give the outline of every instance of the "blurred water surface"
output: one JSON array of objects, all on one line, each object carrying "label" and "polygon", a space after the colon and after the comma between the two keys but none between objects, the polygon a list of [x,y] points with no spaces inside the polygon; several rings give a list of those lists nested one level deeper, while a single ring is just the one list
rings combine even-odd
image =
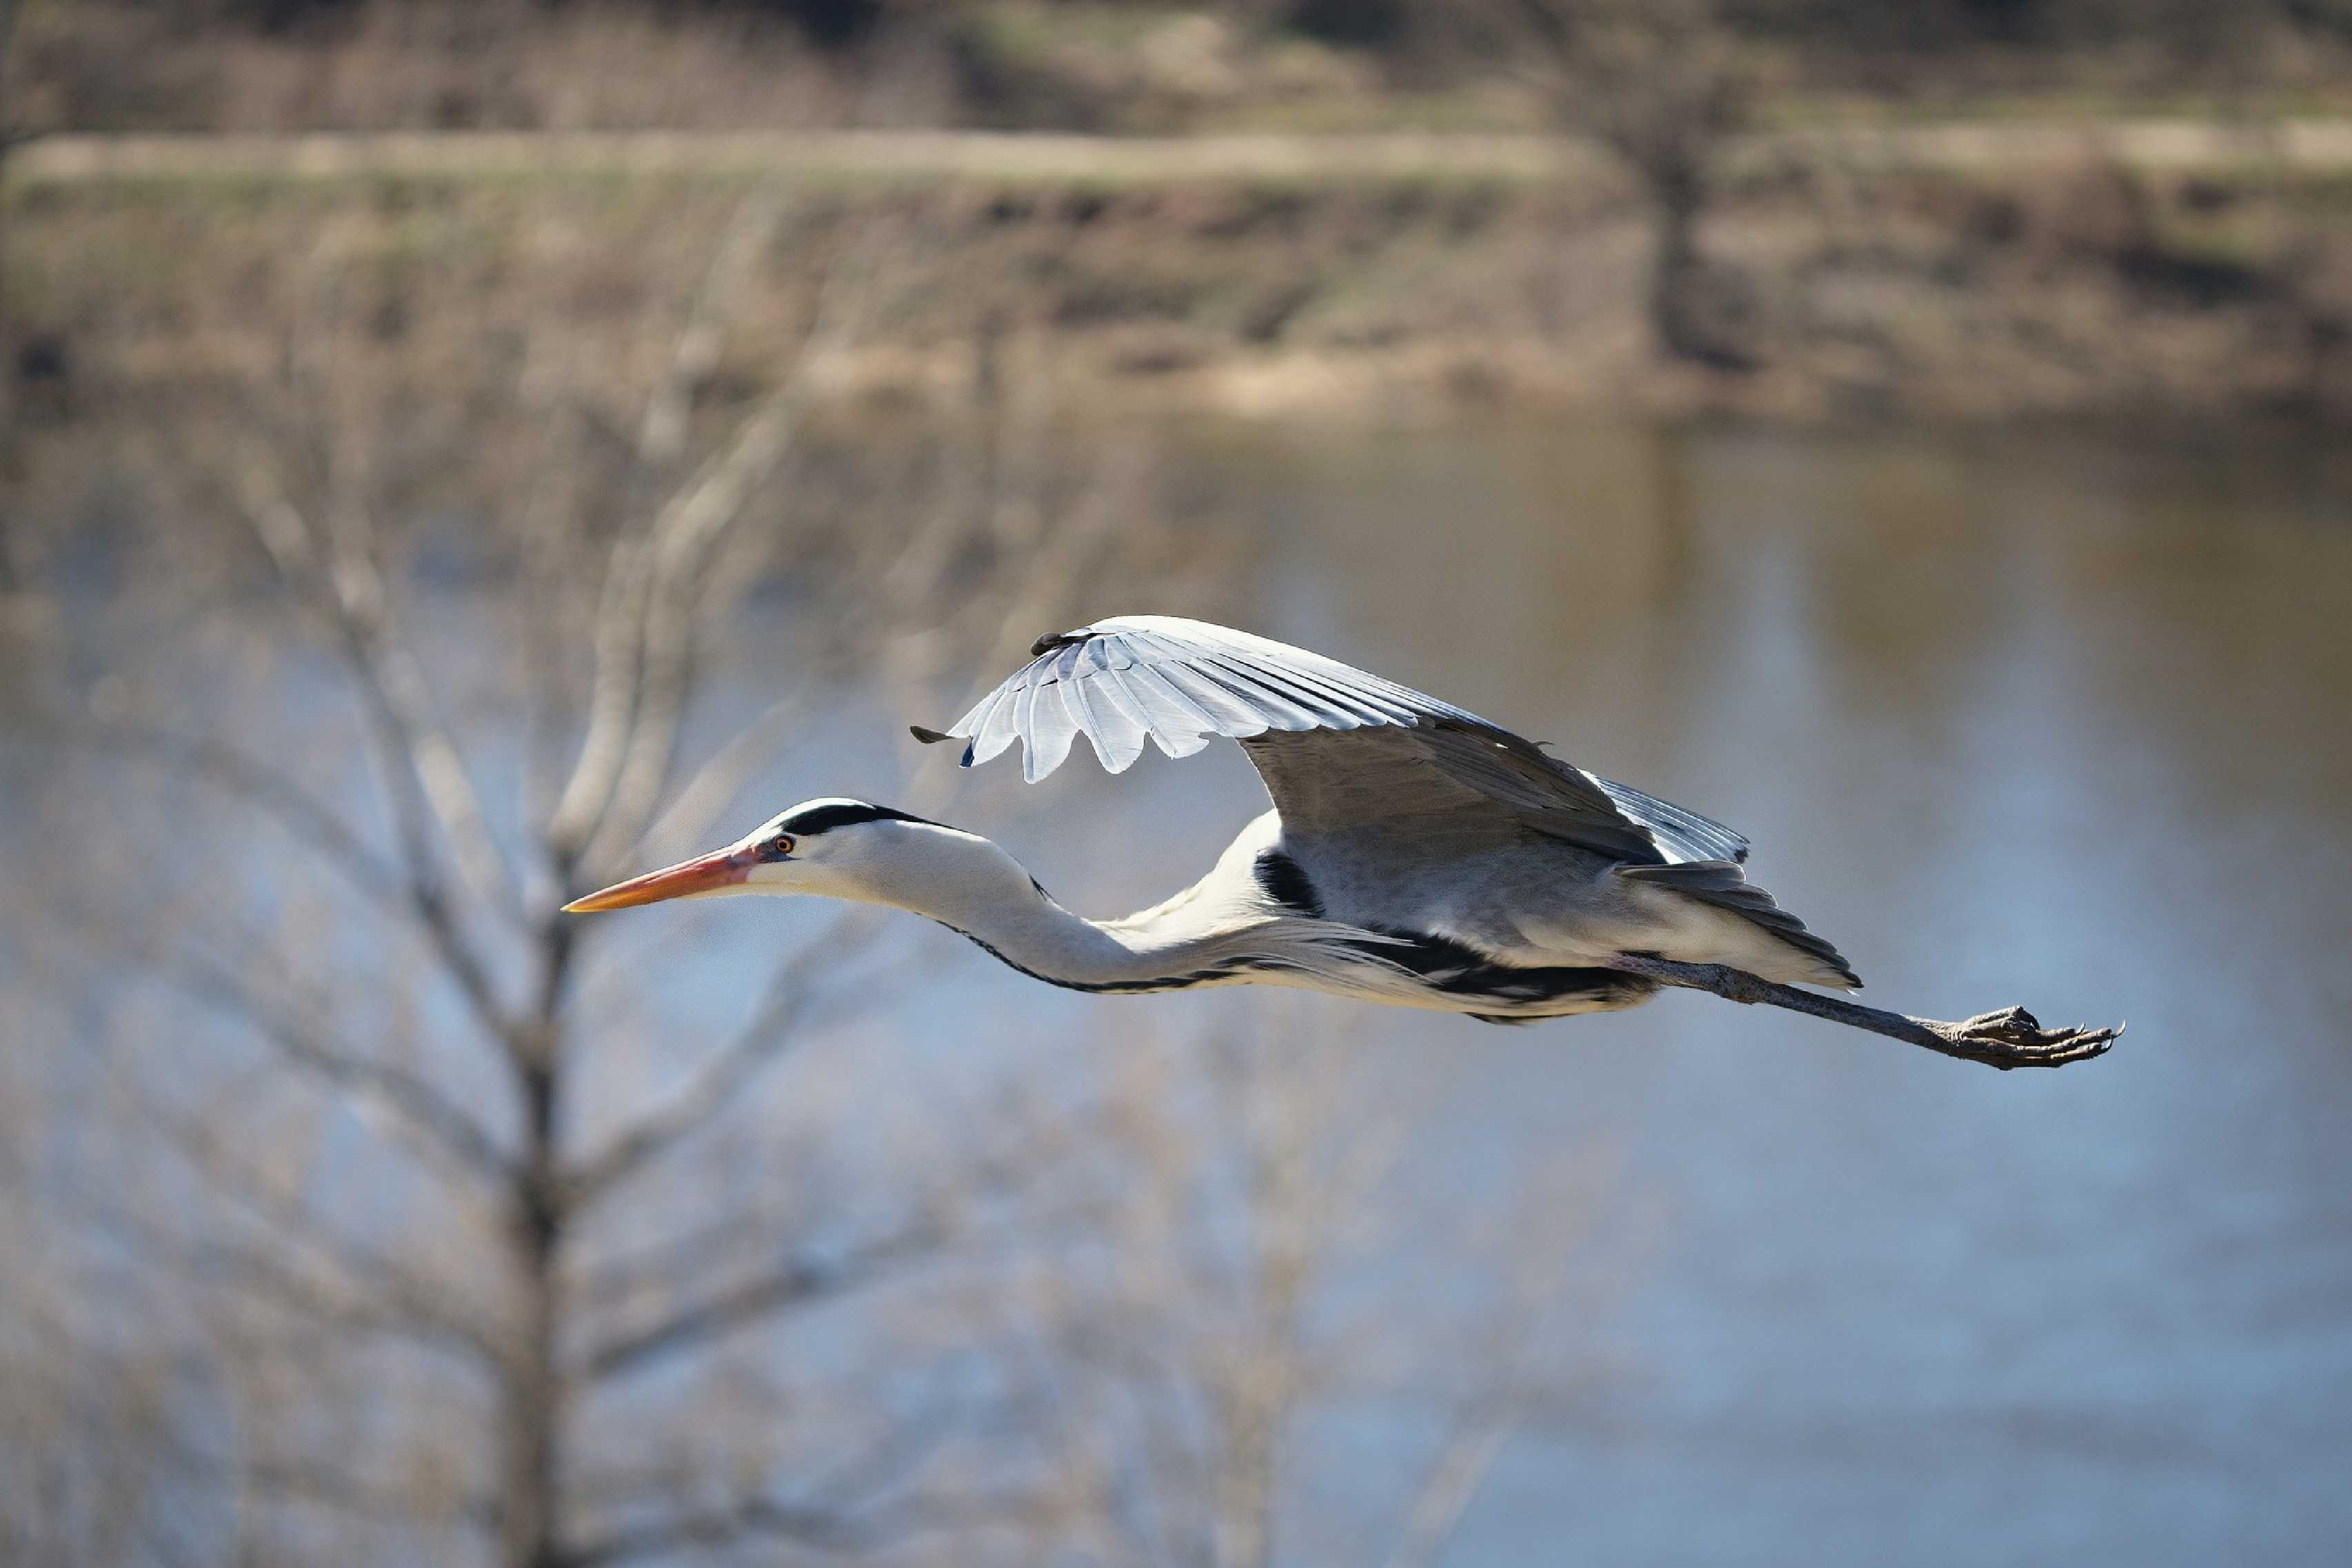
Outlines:
[{"label": "blurred water surface", "polygon": [[[1754,877],[1843,945],[1881,1005],[1946,1017],[2017,1000],[2052,1019],[2128,1017],[2132,1032],[2109,1059],[2050,1075],[1993,1073],[1789,1016],[1673,994],[1638,1012],[1516,1030],[1368,1009],[1344,1020],[1369,1051],[1443,1052],[1458,1090],[1415,1158],[1466,1206],[1562,1144],[1615,1142],[1627,1152],[1617,1198],[1662,1203],[1661,1234],[1601,1319],[1592,1354],[1617,1373],[1508,1447],[1448,1562],[1760,1563],[2315,1562],[2352,1550],[2352,490],[2345,470],[2259,435],[2174,445],[2089,433],[2013,431],[1956,438],[1516,426],[1476,432],[1201,431],[1181,477],[1259,535],[1257,626],[1451,698],[1595,768],[1728,820],[1755,839]],[[1144,763],[1145,790],[1074,766],[1045,787],[1121,825],[1134,877],[1039,832],[1006,835],[1066,898],[1090,884],[1097,910],[1165,890],[1255,806],[1244,765]],[[1332,1430],[1312,1481],[1363,1509],[1404,1481]],[[1392,1285],[1428,1289],[1403,1259]]]},{"label": "blurred water surface", "polygon": [[1944,1017],[2017,1000],[2052,1019],[2128,1017],[2132,1030],[2110,1058],[2055,1074],[1994,1074],[1784,1016],[1672,994],[1638,1012],[1507,1033],[1406,1015],[1369,1015],[1349,1028],[1452,1056],[1465,1089],[1433,1162],[1617,1136],[1629,1151],[1624,1191],[1664,1197],[1664,1234],[1601,1332],[1628,1379],[1507,1449],[1449,1561],[1657,1563],[2315,1563],[2352,1552],[2352,488],[2344,465],[2260,434],[2177,442],[2024,429],[1948,438],[1517,427],[1475,435],[1247,438],[1213,449],[1214,480],[1267,531],[1267,627],[1448,696],[1600,770],[1725,818],[1755,839],[1754,877],[1844,947],[1880,1005]]},{"label": "blurred water surface", "polygon": [[[2260,431],[2177,440],[2023,428],[1953,437],[1504,424],[1468,429],[1192,426],[1170,432],[1160,484],[1244,541],[1230,594],[1250,625],[1426,689],[1546,742],[1579,763],[1725,819],[1755,839],[1754,878],[1843,946],[1881,1005],[1947,1018],[2015,1001],[2053,1020],[2128,1018],[2132,1030],[2110,1058],[2053,1074],[2000,1074],[1801,1018],[1679,994],[1633,1013],[1516,1029],[1315,1000],[1271,1015],[1346,1032],[1370,1082],[1425,1096],[1433,1057],[1446,1092],[1420,1121],[1406,1167],[1439,1226],[1497,1211],[1518,1176],[1564,1148],[1619,1151],[1610,1201],[1641,1215],[1639,1244],[1607,1247],[1561,1389],[1536,1400],[1470,1508],[1444,1562],[1649,1563],[2301,1563],[2352,1559],[2352,465]],[[1024,799],[1004,765],[957,786],[941,816],[999,837],[1067,902],[1099,915],[1152,900],[1195,874],[1260,803],[1245,763],[1229,747],[1108,780],[1079,756]],[[933,1048],[1019,1054],[1067,1036],[1112,1050],[1140,1008],[1207,1030],[1246,998],[1079,999],[1018,979],[939,931],[918,949],[953,977],[903,1004]],[[1322,1521],[1394,1513],[1433,1435],[1406,1394],[1339,1402],[1307,1423],[1282,1519],[1288,1561],[1330,1560]],[[904,766],[903,720],[846,691],[775,770],[754,813],[816,794],[886,794]],[[757,953],[795,913],[725,904],[679,912],[686,955],[644,982],[725,1001],[731,957]],[[1438,1294],[1404,1228],[1355,1291]],[[751,634],[718,706],[753,708],[769,679]],[[1191,609],[1135,583],[1100,613]]]}]

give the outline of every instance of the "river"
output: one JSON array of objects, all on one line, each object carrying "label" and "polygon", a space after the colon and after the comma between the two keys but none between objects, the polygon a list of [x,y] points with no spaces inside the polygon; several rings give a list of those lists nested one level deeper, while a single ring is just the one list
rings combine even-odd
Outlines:
[{"label": "river", "polygon": [[[1550,1389],[1528,1404],[1440,1561],[1451,1564],[2294,1564],[2352,1561],[2352,462],[2294,433],[2001,428],[1951,435],[1503,422],[1472,427],[1188,425],[1171,433],[1161,482],[1244,544],[1227,596],[1256,629],[1372,668],[1554,744],[1562,756],[1730,822],[1754,839],[1753,878],[1842,946],[1879,1005],[1944,1018],[2020,1002],[2051,1021],[2129,1021],[2109,1058],[2054,1073],[1997,1073],[1807,1019],[1678,994],[1631,1013],[1516,1029],[1316,1001],[1273,1014],[1360,1043],[1363,1092],[1418,1097],[1408,1158],[1426,1214],[1389,1235],[1351,1290],[1418,1292],[1417,1247],[1505,1203],[1520,1175],[1562,1150],[1610,1150],[1606,1205],[1624,1215]],[[1068,902],[1098,914],[1151,900],[1197,871],[1258,804],[1246,764],[1224,749],[1107,780],[1083,753],[1014,812],[1013,784],[979,780],[945,815],[1000,837]],[[1280,1517],[1285,1561],[1338,1561],[1328,1517],[1377,1521],[1397,1510],[1432,1436],[1407,1392],[1337,1396],[1300,1426]],[[1109,1040],[1145,1007],[1178,1029],[1215,1026],[1231,997],[1071,998],[1001,973],[944,933],[921,939],[961,989],[908,1003],[911,1022],[985,1018],[994,1051],[1064,1032]],[[777,768],[773,807],[804,795],[880,793],[902,769],[895,722],[849,698]],[[693,933],[746,932],[739,905],[695,910]],[[1102,613],[1182,609],[1136,583]],[[709,986],[716,961],[684,965],[662,984]]]}]

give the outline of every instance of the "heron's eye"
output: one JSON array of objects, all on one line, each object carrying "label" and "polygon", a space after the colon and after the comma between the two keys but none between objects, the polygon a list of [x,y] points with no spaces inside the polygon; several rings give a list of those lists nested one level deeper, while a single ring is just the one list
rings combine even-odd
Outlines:
[{"label": "heron's eye", "polygon": [[790,855],[795,847],[795,839],[788,834],[777,836],[772,842],[771,848],[778,855]]}]

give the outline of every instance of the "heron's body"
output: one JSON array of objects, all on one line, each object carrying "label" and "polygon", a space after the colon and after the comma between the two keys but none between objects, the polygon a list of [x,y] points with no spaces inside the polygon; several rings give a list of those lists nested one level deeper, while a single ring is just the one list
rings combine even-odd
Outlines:
[{"label": "heron's body", "polygon": [[611,889],[573,907],[611,908],[672,897],[773,891],[825,895],[900,907],[948,924],[1024,973],[1073,989],[1118,994],[1268,983],[1510,1023],[1632,1005],[1654,994],[1657,980],[1620,967],[1630,956],[1731,968],[1767,981],[1850,987],[1860,984],[1835,951],[1744,879],[1747,841],[1723,826],[1576,768],[1463,709],[1307,651],[1200,622],[1126,616],[1040,641],[1032,660],[944,734],[918,730],[923,740],[967,739],[966,766],[1020,742],[1031,780],[1058,766],[1081,733],[1112,773],[1131,764],[1147,742],[1180,757],[1223,735],[1242,741],[1275,806],[1250,824],[1200,881],[1161,904],[1118,921],[1088,921],[1057,903],[1004,851],[982,837],[862,802],[822,799],[792,808],[729,850]]}]

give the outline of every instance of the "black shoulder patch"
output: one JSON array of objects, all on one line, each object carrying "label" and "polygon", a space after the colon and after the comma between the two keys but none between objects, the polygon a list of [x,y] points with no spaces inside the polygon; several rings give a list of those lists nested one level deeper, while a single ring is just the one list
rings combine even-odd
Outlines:
[{"label": "black shoulder patch", "polygon": [[785,817],[777,825],[782,830],[803,837],[815,836],[838,827],[882,820],[893,820],[929,826],[943,826],[903,811],[862,802],[842,801],[820,805]]},{"label": "black shoulder patch", "polygon": [[1030,649],[1033,658],[1040,657],[1057,648],[1085,642],[1089,635],[1082,631],[1047,634],[1036,638]]},{"label": "black shoulder patch", "polygon": [[1276,849],[1263,851],[1255,863],[1255,874],[1260,889],[1269,900],[1301,915],[1320,919],[1326,910],[1310,879],[1295,859]]}]

